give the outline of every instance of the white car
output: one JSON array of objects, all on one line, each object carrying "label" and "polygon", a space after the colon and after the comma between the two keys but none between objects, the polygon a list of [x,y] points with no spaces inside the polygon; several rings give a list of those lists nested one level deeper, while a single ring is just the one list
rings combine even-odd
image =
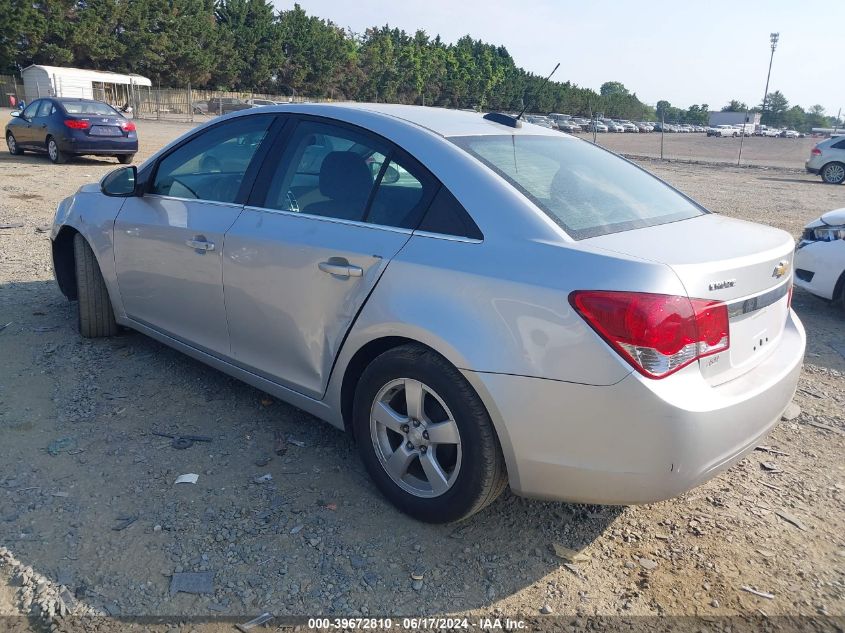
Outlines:
[{"label": "white car", "polygon": [[795,130],[787,129],[787,130],[782,131],[781,136],[785,138],[797,138],[801,137],[799,132]]},{"label": "white car", "polygon": [[717,125],[709,129],[707,133],[708,136],[731,137],[738,137],[742,131],[738,128],[731,125]]},{"label": "white car", "polygon": [[845,310],[845,207],[827,213],[807,225],[797,246],[794,261],[795,271],[794,284],[817,296],[833,301]]}]

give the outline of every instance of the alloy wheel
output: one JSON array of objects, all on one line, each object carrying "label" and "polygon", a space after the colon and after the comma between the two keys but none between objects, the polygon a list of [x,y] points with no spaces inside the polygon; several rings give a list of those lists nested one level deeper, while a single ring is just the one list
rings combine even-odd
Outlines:
[{"label": "alloy wheel", "polygon": [[370,411],[370,435],[379,463],[394,483],[407,492],[417,497],[428,498],[439,497],[449,490],[457,479],[460,471],[462,454],[460,433],[453,415],[440,396],[429,386],[417,380],[400,377],[383,386],[377,393]]},{"label": "alloy wheel", "polygon": [[825,166],[823,173],[823,179],[829,183],[838,184],[845,181],[845,166],[838,164],[833,164]]},{"label": "alloy wheel", "polygon": [[52,138],[48,144],[48,154],[51,160],[56,161],[58,157],[58,148],[56,143]]},{"label": "alloy wheel", "polygon": [[17,148],[16,141],[13,135],[9,133],[6,138],[9,151],[11,154],[15,154],[17,152]]}]

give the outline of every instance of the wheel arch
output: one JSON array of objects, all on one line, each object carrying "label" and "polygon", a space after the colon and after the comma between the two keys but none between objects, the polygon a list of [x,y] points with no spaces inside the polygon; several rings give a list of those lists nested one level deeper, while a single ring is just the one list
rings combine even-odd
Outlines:
[{"label": "wheel arch", "polygon": [[444,358],[454,366],[454,363],[443,354],[430,346],[415,339],[406,336],[390,335],[374,339],[369,341],[357,349],[343,369],[340,390],[340,410],[344,429],[352,436],[352,424],[354,397],[359,380],[363,372],[370,363],[383,353],[400,346],[410,344],[416,345],[428,349]]},{"label": "wheel arch", "polygon": [[52,256],[54,275],[60,290],[64,296],[70,300],[77,300],[77,292],[74,247],[74,236],[80,232],[72,226],[63,226],[57,235],[52,241]]}]

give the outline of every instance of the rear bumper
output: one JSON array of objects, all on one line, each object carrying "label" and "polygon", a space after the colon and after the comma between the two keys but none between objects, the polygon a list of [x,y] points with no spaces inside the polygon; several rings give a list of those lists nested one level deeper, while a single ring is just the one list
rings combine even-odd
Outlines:
[{"label": "rear bumper", "polygon": [[506,458],[511,488],[519,495],[548,499],[616,505],[654,502],[675,496],[700,484],[732,465],[755,447],[775,425],[794,394],[801,369],[805,345],[805,332],[796,315],[792,311],[776,351],[749,373],[717,387],[710,387],[704,380],[696,363],[664,381],[649,380],[634,372],[613,386],[589,386],[542,379],[465,371],[465,375],[476,388],[491,414]]},{"label": "rear bumper", "polygon": [[72,154],[106,155],[133,154],[138,152],[138,140],[137,135],[122,137],[104,137],[95,139],[83,133],[84,134],[70,134],[60,139],[58,144],[61,151]]}]

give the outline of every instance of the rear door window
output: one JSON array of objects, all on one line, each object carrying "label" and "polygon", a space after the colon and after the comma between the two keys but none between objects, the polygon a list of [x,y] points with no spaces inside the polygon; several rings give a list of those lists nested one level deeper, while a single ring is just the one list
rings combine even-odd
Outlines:
[{"label": "rear door window", "polygon": [[701,215],[706,211],[661,181],[626,160],[587,142],[565,137],[520,134],[509,135],[454,137],[452,141],[478,159],[520,191],[576,240],[681,220]]}]

